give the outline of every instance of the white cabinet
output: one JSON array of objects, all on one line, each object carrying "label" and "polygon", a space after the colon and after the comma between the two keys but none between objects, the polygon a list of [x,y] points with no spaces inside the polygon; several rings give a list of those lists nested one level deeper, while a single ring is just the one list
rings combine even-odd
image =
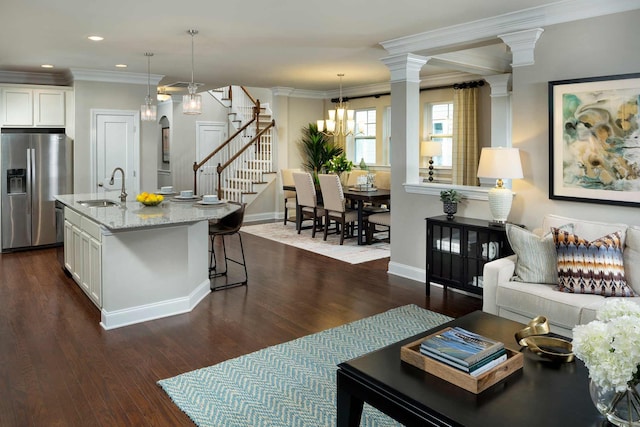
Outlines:
[{"label": "white cabinet", "polygon": [[99,225],[87,218],[68,208],[65,208],[65,245],[64,249],[65,261],[65,266],[80,287],[98,307],[102,308],[102,237]]},{"label": "white cabinet", "polygon": [[4,87],[2,90],[2,126],[39,127],[65,127],[65,102],[66,90],[58,89],[39,89],[14,87]]}]

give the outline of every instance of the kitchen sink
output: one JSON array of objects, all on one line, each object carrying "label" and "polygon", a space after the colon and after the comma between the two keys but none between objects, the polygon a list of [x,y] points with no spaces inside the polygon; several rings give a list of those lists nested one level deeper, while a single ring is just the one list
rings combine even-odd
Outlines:
[{"label": "kitchen sink", "polygon": [[84,207],[104,207],[119,206],[119,203],[115,201],[107,199],[95,199],[93,200],[86,200],[76,202],[78,203]]}]

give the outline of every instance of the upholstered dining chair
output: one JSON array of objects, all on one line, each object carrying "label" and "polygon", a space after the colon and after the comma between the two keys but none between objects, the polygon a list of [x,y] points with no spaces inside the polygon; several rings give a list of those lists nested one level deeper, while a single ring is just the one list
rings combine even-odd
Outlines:
[{"label": "upholstered dining chair", "polygon": [[318,202],[315,186],[312,175],[307,172],[292,172],[295,185],[297,198],[297,203],[300,207],[301,213],[301,218],[296,218],[296,222],[298,227],[298,234],[300,234],[302,227],[302,222],[306,219],[311,219],[313,223],[312,228],[312,237],[315,237],[316,231],[322,224],[322,219],[325,214],[323,207]]},{"label": "upholstered dining chair", "polygon": [[[354,225],[357,221],[358,217],[357,211],[346,207],[346,202],[339,176],[334,174],[319,174],[318,176],[323,198],[323,204],[325,211],[325,218],[324,239],[326,241],[331,220],[335,221],[337,225],[336,228],[340,235],[340,245],[342,245],[346,234],[349,228],[351,228],[351,235],[353,235]],[[363,227],[359,223],[357,227]],[[352,227],[347,227],[349,223]]]},{"label": "upholstered dining chair", "polygon": [[379,171],[375,173],[375,184],[376,188],[388,190],[392,189],[391,188],[391,173],[387,171]]},{"label": "upholstered dining chair", "polygon": [[[245,208],[246,204],[242,203],[228,202],[240,205],[240,209],[224,217],[217,222],[209,222],[210,253],[209,270],[209,278],[215,278],[228,275],[228,262],[232,262],[243,267],[244,271],[244,279],[229,284],[228,279],[226,284],[215,286],[212,281],[211,288],[212,291],[220,290],[243,285],[247,286],[248,278],[241,233],[239,232],[243,223]],[[241,259],[233,259],[228,256],[226,248],[225,236],[231,236],[237,234],[239,240]],[[222,245],[224,261],[224,271],[218,270],[215,249],[215,241],[218,236],[222,239]]]},{"label": "upholstered dining chair", "polygon": [[371,244],[374,240],[373,238],[374,234],[378,231],[377,226],[381,226],[386,227],[386,231],[388,232],[388,236],[386,240],[390,240],[391,234],[390,230],[391,212],[384,212],[382,213],[377,213],[369,215],[367,219],[368,224],[367,231],[367,244]]},{"label": "upholstered dining chair", "polygon": [[362,176],[366,176],[369,172],[367,170],[357,169],[353,169],[349,174],[347,180],[347,187],[355,186],[358,182],[358,177]]},{"label": "upholstered dining chair", "polygon": [[[283,189],[284,203],[284,225],[286,225],[288,220],[288,216],[289,209],[293,209],[295,212],[296,204],[296,191]],[[299,169],[281,169],[282,185],[288,187],[295,186],[292,173],[302,171]]]}]

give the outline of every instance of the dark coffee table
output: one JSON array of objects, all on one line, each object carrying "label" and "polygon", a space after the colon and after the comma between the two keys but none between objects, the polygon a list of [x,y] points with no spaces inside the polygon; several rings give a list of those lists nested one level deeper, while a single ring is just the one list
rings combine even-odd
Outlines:
[{"label": "dark coffee table", "polygon": [[588,388],[588,372],[581,361],[563,364],[549,362],[524,349],[524,368],[477,395],[401,361],[400,356],[400,347],[447,326],[459,326],[504,342],[511,349],[520,350],[514,338],[514,333],[526,325],[478,311],[363,356],[338,365],[337,376],[337,427],[359,426],[364,401],[407,426],[470,426],[485,427],[489,426],[600,427],[610,425],[596,410],[590,398]]}]

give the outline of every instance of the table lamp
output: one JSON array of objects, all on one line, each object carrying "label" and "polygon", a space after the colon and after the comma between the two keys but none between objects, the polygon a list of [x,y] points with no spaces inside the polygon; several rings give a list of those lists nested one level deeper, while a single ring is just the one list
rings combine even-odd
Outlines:
[{"label": "table lamp", "polygon": [[518,148],[496,147],[482,148],[477,174],[478,178],[491,178],[496,179],[496,186],[489,191],[488,196],[489,205],[494,223],[505,224],[511,208],[513,197],[513,192],[509,189],[503,186],[503,179],[514,179],[523,178],[523,174],[519,152]]},{"label": "table lamp", "polygon": [[428,174],[429,174],[428,180],[429,182],[433,181],[433,157],[437,156],[442,155],[442,148],[441,143],[431,140],[426,140],[421,142],[421,155],[424,157],[429,157],[429,170]]}]

